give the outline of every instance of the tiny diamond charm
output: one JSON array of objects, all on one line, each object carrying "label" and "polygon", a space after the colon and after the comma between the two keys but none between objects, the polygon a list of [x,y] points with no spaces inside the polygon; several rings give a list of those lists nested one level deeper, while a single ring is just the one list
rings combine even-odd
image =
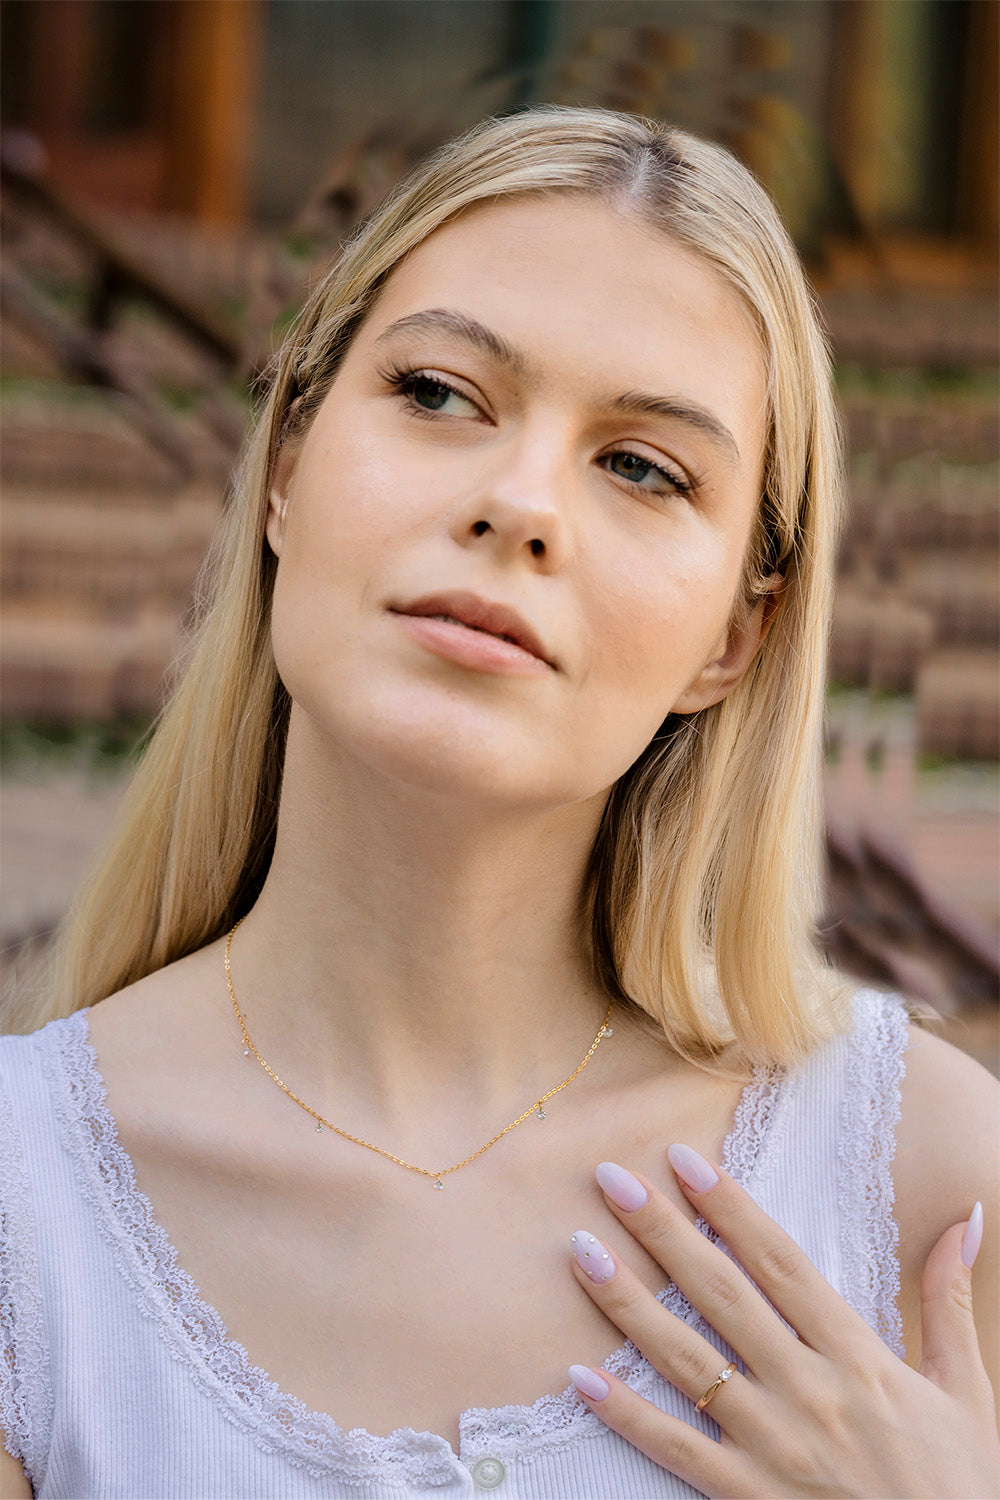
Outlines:
[{"label": "tiny diamond charm", "polygon": [[437,1178],[433,1185],[436,1189],[444,1189],[444,1185],[443,1181],[439,1178]]},{"label": "tiny diamond charm", "polygon": [[613,1035],[613,1029],[609,1026],[605,1026],[603,1034],[606,1036],[610,1036]]},{"label": "tiny diamond charm", "polygon": [[250,1056],[249,1048],[246,1046],[244,1046],[243,1053],[244,1056]]},{"label": "tiny diamond charm", "polygon": [[316,1133],[322,1133],[324,1127],[321,1122],[317,1122],[316,1127]]},{"label": "tiny diamond charm", "polygon": [[539,1119],[546,1119],[546,1113],[540,1103],[536,1110],[536,1114]]}]

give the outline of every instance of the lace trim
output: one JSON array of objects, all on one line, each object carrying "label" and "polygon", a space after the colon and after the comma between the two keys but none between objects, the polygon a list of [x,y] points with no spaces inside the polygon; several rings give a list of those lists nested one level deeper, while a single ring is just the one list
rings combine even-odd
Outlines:
[{"label": "lace trim", "polygon": [[899,999],[873,991],[859,991],[855,998],[855,1026],[848,1040],[846,1076],[838,1144],[839,1203],[843,1257],[843,1296],[901,1359],[905,1357],[898,1301],[900,1286],[898,1255],[899,1229],[893,1216],[894,1188],[891,1168],[895,1150],[895,1131],[901,1112],[900,1086],[905,1071],[904,1052],[908,1039],[908,1016]]},{"label": "lace trim", "polygon": [[[88,1031],[87,1010],[49,1024],[51,1080],[55,1105],[80,1168],[81,1187],[95,1207],[101,1232],[114,1247],[122,1273],[175,1359],[187,1366],[201,1390],[224,1407],[231,1421],[267,1452],[281,1451],[288,1460],[317,1477],[333,1472],[347,1484],[442,1484],[454,1478],[455,1453],[444,1437],[406,1427],[382,1437],[362,1429],[342,1430],[328,1414],[309,1410],[301,1400],[282,1391],[227,1332],[218,1313],[202,1299],[194,1280],[179,1266],[177,1252],[155,1217],[151,1202],[138,1189],[132,1162],[119,1140]],[[536,1451],[608,1431],[571,1386],[559,1396],[545,1395],[531,1405],[467,1410],[459,1421],[462,1444],[486,1438],[492,1454],[509,1444],[521,1459]],[[724,1167],[747,1186],[769,1125],[781,1077],[760,1071],[743,1091],[723,1153]],[[603,1364],[643,1395],[663,1380],[629,1340]],[[717,1335],[671,1283],[658,1294],[661,1303],[721,1347]],[[697,1226],[715,1242],[718,1234],[700,1218]]]},{"label": "lace trim", "polygon": [[53,1422],[54,1406],[47,1341],[45,1337],[35,1244],[35,1231],[20,1140],[9,1099],[0,1091],[0,1139],[5,1143],[0,1155],[0,1342],[3,1351],[0,1366],[0,1420],[11,1455],[21,1461],[28,1479],[37,1491],[45,1475]]}]

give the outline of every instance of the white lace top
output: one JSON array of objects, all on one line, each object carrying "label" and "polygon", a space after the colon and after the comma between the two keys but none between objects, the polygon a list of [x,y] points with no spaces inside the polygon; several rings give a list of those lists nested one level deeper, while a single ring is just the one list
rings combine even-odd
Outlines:
[{"label": "white lace top", "polygon": [[[386,1437],[339,1428],[331,1415],[309,1410],[251,1363],[186,1273],[136,1182],[131,1160],[120,1144],[89,1038],[86,1010],[25,1037],[0,1038],[0,1310],[4,1355],[0,1370],[0,1425],[39,1497],[198,1500],[256,1500],[264,1497],[374,1500],[426,1496],[449,1500],[495,1491],[499,1500],[653,1500],[697,1494],[609,1430],[571,1389],[528,1405],[465,1411],[458,1454],[440,1435],[403,1428]],[[757,1076],[744,1091],[725,1148],[724,1165],[805,1249],[829,1281],[901,1357],[902,1349],[891,1166],[908,1018],[898,1001],[868,990],[856,995],[854,1030],[820,1049],[798,1071]],[[605,1364],[649,1400],[717,1437],[717,1428],[626,1343]],[[717,1344],[721,1369],[733,1353],[671,1285],[659,1299]]]}]

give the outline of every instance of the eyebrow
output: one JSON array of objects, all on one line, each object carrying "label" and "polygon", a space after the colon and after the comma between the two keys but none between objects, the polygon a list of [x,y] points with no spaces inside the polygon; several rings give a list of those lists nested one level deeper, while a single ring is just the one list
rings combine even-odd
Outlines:
[{"label": "eyebrow", "polygon": [[629,392],[613,399],[609,408],[617,414],[626,415],[662,417],[683,422],[708,436],[721,448],[727,451],[732,460],[739,466],[741,459],[738,447],[730,430],[708,409],[696,403],[654,396],[639,392]]},{"label": "eyebrow", "polygon": [[388,325],[375,341],[376,347],[394,336],[407,333],[443,332],[487,354],[522,378],[528,374],[526,360],[509,342],[479,322],[457,311],[446,309],[430,309],[405,316]]},{"label": "eyebrow", "polygon": [[[507,367],[517,376],[525,378],[529,375],[528,363],[520,352],[504,338],[476,320],[455,310],[439,308],[423,310],[403,317],[388,325],[374,342],[376,347],[396,336],[407,333],[444,333],[487,355]],[[619,415],[657,417],[685,423],[707,436],[739,466],[741,461],[738,445],[728,427],[709,409],[695,402],[631,391],[609,399],[606,404],[609,410]]]}]

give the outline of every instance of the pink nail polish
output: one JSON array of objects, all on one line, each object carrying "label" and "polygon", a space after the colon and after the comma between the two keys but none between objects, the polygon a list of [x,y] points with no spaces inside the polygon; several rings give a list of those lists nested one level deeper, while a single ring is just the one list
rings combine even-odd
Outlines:
[{"label": "pink nail polish", "polygon": [[696,1193],[703,1193],[716,1185],[719,1179],[718,1174],[707,1161],[690,1147],[680,1144],[672,1144],[667,1151],[668,1159],[673,1169],[690,1190]]},{"label": "pink nail polish", "polygon": [[629,1212],[635,1211],[643,1206],[648,1201],[648,1192],[633,1175],[615,1163],[605,1162],[597,1166],[595,1175],[599,1185],[608,1197],[620,1208]]},{"label": "pink nail polish", "polygon": [[983,1212],[981,1202],[977,1201],[971,1213],[964,1232],[961,1249],[961,1258],[963,1265],[967,1268],[972,1269],[981,1245],[983,1230]]},{"label": "pink nail polish", "polygon": [[610,1389],[609,1383],[594,1372],[588,1367],[574,1364],[569,1367],[569,1377],[575,1387],[583,1394],[594,1400],[600,1401],[606,1398]]},{"label": "pink nail polish", "polygon": [[611,1280],[617,1268],[614,1258],[604,1245],[594,1236],[587,1231],[580,1230],[571,1235],[571,1242],[577,1262],[586,1275],[593,1281],[599,1284]]}]

